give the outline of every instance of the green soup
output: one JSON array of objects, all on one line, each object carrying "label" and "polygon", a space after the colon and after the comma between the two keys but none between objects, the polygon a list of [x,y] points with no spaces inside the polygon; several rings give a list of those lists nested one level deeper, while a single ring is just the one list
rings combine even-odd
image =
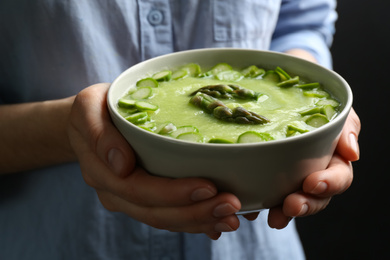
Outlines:
[{"label": "green soup", "polygon": [[[233,69],[227,64],[218,64],[213,68],[202,73],[198,67],[193,68],[187,65],[172,72],[166,70],[139,81],[118,103],[118,109],[122,116],[131,122],[147,130],[157,133],[188,141],[222,143],[243,143],[275,140],[305,133],[325,124],[334,118],[337,114],[339,103],[326,92],[322,88],[318,83],[307,83],[298,77],[292,77],[280,68],[266,71],[255,66],[241,69]],[[229,92],[234,95],[225,96],[213,90],[222,85],[231,91],[229,86],[251,93],[249,98],[236,95],[237,91]],[[238,110],[248,112],[260,117],[260,121],[250,121],[251,115],[235,118]],[[228,116],[220,117],[210,103],[217,104],[228,112]],[[192,101],[201,98],[212,101],[206,104]]]}]

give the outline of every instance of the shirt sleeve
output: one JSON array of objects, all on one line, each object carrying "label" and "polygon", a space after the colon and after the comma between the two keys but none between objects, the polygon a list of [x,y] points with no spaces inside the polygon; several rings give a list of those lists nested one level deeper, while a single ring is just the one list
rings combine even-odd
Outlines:
[{"label": "shirt sleeve", "polygon": [[283,52],[291,49],[298,48],[306,50],[313,54],[319,63],[324,66],[330,68],[332,67],[332,60],[329,48],[332,43],[335,30],[335,23],[337,19],[336,6],[336,0],[283,0],[280,10],[279,19],[274,32],[271,44],[271,50]]}]

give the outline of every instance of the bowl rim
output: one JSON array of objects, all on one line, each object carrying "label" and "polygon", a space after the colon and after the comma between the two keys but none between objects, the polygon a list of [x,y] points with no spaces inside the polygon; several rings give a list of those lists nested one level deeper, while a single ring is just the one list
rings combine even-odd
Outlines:
[{"label": "bowl rim", "polygon": [[[298,142],[302,139],[309,139],[317,135],[320,135],[325,132],[330,128],[334,127],[346,119],[352,107],[353,99],[353,93],[347,81],[340,75],[333,70],[316,63],[288,54],[274,51],[243,48],[237,48],[225,47],[223,48],[206,48],[187,50],[174,52],[151,58],[138,63],[128,68],[124,71],[110,84],[107,96],[107,104],[112,116],[130,126],[130,127],[155,139],[164,140],[171,143],[190,145],[196,147],[221,147],[229,149],[233,147],[240,148],[258,146],[264,146],[290,143],[293,142]],[[325,125],[301,135],[264,142],[250,143],[235,143],[231,144],[209,143],[199,143],[176,139],[145,130],[125,120],[119,113],[116,108],[116,103],[111,103],[114,88],[116,84],[124,78],[132,70],[138,67],[143,66],[147,63],[163,59],[169,56],[180,55],[185,55],[186,53],[209,52],[214,52],[216,51],[234,51],[267,53],[272,55],[283,56],[289,59],[295,59],[312,66],[325,70],[339,80],[345,87],[347,94],[347,100],[342,111],[335,118]]]}]

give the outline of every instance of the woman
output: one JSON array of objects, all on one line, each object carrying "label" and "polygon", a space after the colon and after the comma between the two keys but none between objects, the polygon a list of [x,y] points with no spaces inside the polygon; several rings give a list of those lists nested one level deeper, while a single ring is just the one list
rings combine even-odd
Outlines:
[{"label": "woman", "polygon": [[209,47],[233,47],[276,50],[295,55],[331,67],[331,59],[329,51],[336,17],[334,0],[251,1],[141,0],[135,1],[113,0],[71,0],[65,1],[43,0],[5,0],[0,3],[1,16],[0,31],[3,37],[0,41],[1,60],[0,65],[0,123],[0,173],[11,173],[1,177],[0,234],[0,256],[6,259],[153,259],[303,259],[304,255],[293,222],[289,224],[293,217],[314,214],[326,207],[331,197],[346,190],[352,182],[352,170],[350,162],[358,159],[359,151],[357,141],[360,125],[357,115],[352,111],[344,129],[334,156],[327,170],[314,173],[307,177],[301,190],[288,196],[282,205],[260,214],[247,215],[248,221],[234,214],[240,209],[240,201],[232,194],[219,194],[212,182],[202,179],[187,179],[173,180],[152,176],[137,166],[133,151],[112,124],[107,112],[105,97],[109,84],[92,84],[111,81],[127,68],[145,59],[180,50]]}]

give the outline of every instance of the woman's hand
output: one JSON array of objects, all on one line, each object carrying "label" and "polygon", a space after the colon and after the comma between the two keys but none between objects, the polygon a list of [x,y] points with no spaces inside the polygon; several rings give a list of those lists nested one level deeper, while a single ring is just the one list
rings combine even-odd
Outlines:
[{"label": "woman's hand", "polygon": [[83,176],[87,184],[94,187],[103,206],[110,211],[122,212],[139,221],[160,229],[193,233],[204,233],[213,239],[218,239],[221,232],[237,230],[239,221],[235,214],[242,207],[239,201],[234,195],[226,193],[218,193],[214,184],[207,180],[198,178],[174,179],[152,176],[137,165],[134,152],[130,146],[112,123],[108,113],[106,102],[106,96],[109,84],[98,84],[85,89],[77,95],[71,111],[70,122],[68,129],[69,139],[80,163]]},{"label": "woman's hand", "polygon": [[281,229],[285,227],[293,217],[308,216],[316,213],[322,210],[326,207],[333,196],[341,193],[348,189],[352,182],[353,176],[353,170],[351,162],[358,160],[360,155],[357,141],[361,126],[359,118],[353,109],[352,109],[347,119],[334,154],[327,169],[310,174],[303,182],[302,190],[287,196],[281,206],[270,209],[268,219],[268,223],[270,227]]}]

